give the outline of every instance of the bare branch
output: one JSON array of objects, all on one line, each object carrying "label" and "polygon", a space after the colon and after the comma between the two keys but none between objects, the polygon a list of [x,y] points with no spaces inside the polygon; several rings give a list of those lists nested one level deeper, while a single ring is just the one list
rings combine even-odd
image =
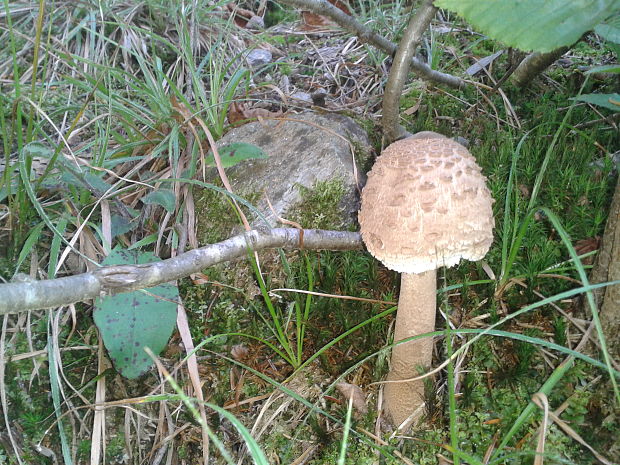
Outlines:
[{"label": "bare branch", "polygon": [[[376,47],[392,57],[397,51],[397,45],[376,33],[327,1],[328,0],[281,0],[283,3],[308,10],[314,13],[328,17],[342,27],[355,35],[363,42],[368,43]],[[411,68],[417,73],[419,77],[425,80],[455,88],[460,88],[466,86],[466,81],[458,77],[448,74],[439,72],[434,70],[429,66],[415,57],[411,58]]]},{"label": "bare branch", "polygon": [[254,251],[273,248],[298,249],[300,242],[300,231],[303,231],[303,248],[307,250],[353,250],[362,248],[360,233],[319,230],[302,230],[290,228],[281,228],[263,232],[252,230],[219,243],[196,249],[166,260],[142,265],[127,265],[102,267],[92,272],[52,280],[20,282],[0,284],[0,315],[60,306],[104,296],[146,288],[186,277],[207,267],[247,255],[248,251]]},{"label": "bare branch", "polygon": [[512,83],[519,87],[524,87],[530,84],[536,76],[540,74],[557,60],[571,48],[569,47],[561,47],[550,52],[543,53],[539,52],[534,52],[527,56],[519,65],[514,72],[511,78]]},{"label": "bare branch", "polygon": [[431,0],[425,0],[417,11],[412,15],[396,52],[385,90],[383,102],[382,121],[383,130],[389,144],[406,135],[404,129],[399,123],[399,107],[402,91],[408,75],[411,61],[424,33],[428,27],[437,10]]}]

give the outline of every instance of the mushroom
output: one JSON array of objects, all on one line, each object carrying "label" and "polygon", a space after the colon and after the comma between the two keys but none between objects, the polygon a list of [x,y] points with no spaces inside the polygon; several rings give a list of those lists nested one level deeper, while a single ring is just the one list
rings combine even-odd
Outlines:
[{"label": "mushroom", "polygon": [[[493,200],[485,183],[486,179],[474,158],[462,145],[437,133],[426,131],[390,144],[376,160],[361,195],[359,218],[362,238],[369,252],[387,267],[401,273],[401,285],[394,334],[395,342],[417,335],[434,331],[436,308],[436,269],[442,266],[454,266],[463,258],[474,261],[479,260],[486,254],[493,240],[492,232],[494,224],[492,209]],[[385,409],[394,424],[403,428],[420,419],[424,405],[424,385],[422,380],[386,383],[384,390]],[[388,381],[406,380],[418,376],[420,368],[428,370],[432,361],[433,341],[430,337],[395,345],[393,349]]]}]

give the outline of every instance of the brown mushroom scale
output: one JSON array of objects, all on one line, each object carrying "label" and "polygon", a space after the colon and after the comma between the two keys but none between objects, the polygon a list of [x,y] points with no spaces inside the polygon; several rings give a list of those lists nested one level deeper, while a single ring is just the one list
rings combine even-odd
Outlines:
[{"label": "brown mushroom scale", "polygon": [[[473,156],[461,145],[436,133],[425,132],[392,144],[385,149],[368,175],[368,181],[363,190],[359,219],[362,237],[370,253],[389,268],[402,273],[401,287],[394,339],[396,341],[434,330],[436,306],[436,269],[442,266],[454,266],[463,258],[474,261],[481,259],[489,249],[493,239],[492,199],[483,175]],[[422,381],[387,383],[384,392],[386,410],[396,425],[419,418],[423,412],[424,389]],[[428,369],[432,360],[432,339],[427,338],[394,346],[389,382],[417,377],[419,367]]]}]

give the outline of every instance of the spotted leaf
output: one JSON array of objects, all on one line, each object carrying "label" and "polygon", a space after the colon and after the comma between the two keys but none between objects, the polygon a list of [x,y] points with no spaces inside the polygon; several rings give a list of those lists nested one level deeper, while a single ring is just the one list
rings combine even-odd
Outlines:
[{"label": "spotted leaf", "polygon": [[[130,379],[138,377],[151,367],[153,363],[143,348],[148,347],[157,355],[165,348],[176,323],[176,303],[179,299],[177,285],[166,283],[149,289],[119,294],[97,299],[95,303],[94,320],[100,332],[114,366],[122,375]],[[101,264],[106,265],[143,264],[160,260],[150,253],[116,249]]]}]

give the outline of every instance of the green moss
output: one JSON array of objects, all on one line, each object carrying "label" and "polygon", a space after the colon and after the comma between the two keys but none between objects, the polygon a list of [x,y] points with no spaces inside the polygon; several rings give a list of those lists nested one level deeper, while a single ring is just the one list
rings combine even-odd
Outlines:
[{"label": "green moss", "polygon": [[282,22],[293,21],[297,19],[294,10],[290,7],[286,6],[282,6],[274,1],[268,1],[267,4],[267,10],[265,13],[264,21],[267,28],[274,26]]},{"label": "green moss", "polygon": [[[242,224],[237,212],[230,197],[225,194],[212,189],[202,189],[195,197],[196,230],[198,235],[198,241],[201,246],[218,242],[229,238],[234,227]],[[237,194],[246,199],[249,203],[254,204],[260,199],[260,193],[239,193]],[[246,207],[242,206],[241,207],[247,217],[251,216],[249,211]]]},{"label": "green moss", "polygon": [[303,186],[298,186],[302,199],[301,201],[287,217],[301,224],[304,228],[317,229],[340,229],[345,222],[342,218],[345,214],[341,205],[342,199],[346,191],[343,181],[339,177],[332,180],[318,182],[310,189]]},{"label": "green moss", "polygon": [[123,435],[119,433],[115,436],[107,443],[106,448],[106,458],[109,463],[123,463],[125,460],[126,448],[125,441]]}]

